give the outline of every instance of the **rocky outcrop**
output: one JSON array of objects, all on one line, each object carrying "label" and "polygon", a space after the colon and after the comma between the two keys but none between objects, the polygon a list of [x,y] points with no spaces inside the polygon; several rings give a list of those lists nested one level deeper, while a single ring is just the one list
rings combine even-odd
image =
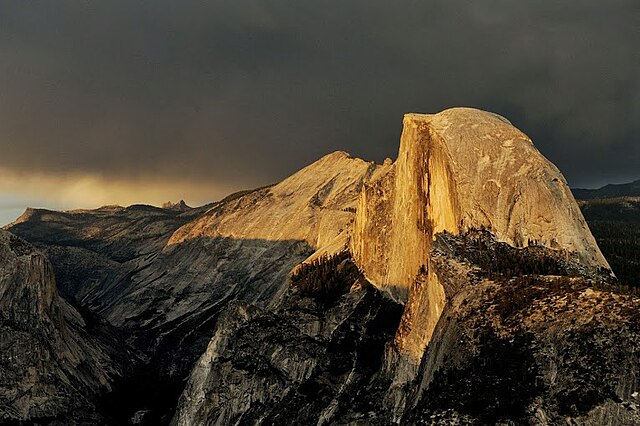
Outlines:
[{"label": "rocky outcrop", "polygon": [[[445,231],[457,235],[472,229],[489,229],[497,239],[518,248],[534,244],[559,251],[591,272],[609,268],[596,243],[563,177],[556,167],[542,156],[528,137],[499,115],[468,108],[455,108],[436,114],[406,114],[398,158],[390,172],[369,185],[362,193],[358,210],[351,247],[355,258],[368,279],[406,305],[404,324],[397,336],[398,347],[416,362],[420,359],[446,304],[444,286],[430,263],[430,246],[436,234]],[[421,283],[416,283],[416,277],[423,267],[428,274]]]},{"label": "rocky outcrop", "polygon": [[163,209],[167,209],[179,211],[183,212],[188,210],[192,208],[185,203],[184,199],[179,201],[180,202],[174,203],[170,201],[163,204],[162,207]]},{"label": "rocky outcrop", "polygon": [[[411,424],[526,424],[635,425],[640,419],[638,391],[640,368],[640,298],[606,283],[606,274],[597,279],[581,276],[582,266],[541,245],[519,248],[495,240],[490,231],[470,231],[460,236],[438,233],[430,249],[433,267],[443,283],[447,302],[428,347],[411,378],[394,375],[402,359],[392,358],[402,307],[369,284],[355,286],[328,305],[297,292],[297,279],[275,312],[234,302],[223,311],[205,354],[199,360],[180,399],[173,424],[343,424],[366,425]],[[322,278],[328,264],[313,263]],[[427,279],[427,270],[419,272],[417,283]]]},{"label": "rocky outcrop", "polygon": [[217,329],[205,352],[196,365],[181,397],[172,424],[182,426],[198,424],[224,425],[233,424],[311,424],[324,425],[335,424],[347,415],[362,419],[362,412],[371,412],[379,401],[367,397],[366,389],[375,379],[382,362],[385,344],[393,337],[402,308],[366,282],[356,282],[353,290],[328,306],[313,298],[289,291],[279,308],[271,312],[252,306],[235,302],[227,307],[220,316]]},{"label": "rocky outcrop", "polygon": [[23,240],[7,232],[0,230],[0,378],[0,423],[16,421],[47,423],[57,421],[67,424],[100,422],[101,417],[94,404],[97,396],[110,390],[113,379],[121,374],[119,363],[113,358],[117,341],[101,333],[99,337],[91,336],[84,318],[73,308],[58,296],[52,267],[46,257]]},{"label": "rocky outcrop", "polygon": [[580,268],[550,250],[541,248],[518,249],[496,242],[490,234],[473,232],[461,236],[439,235],[432,253],[440,276],[456,277],[461,286],[449,294],[448,302],[420,366],[418,378],[409,391],[401,423],[464,424],[515,424],[635,425],[640,421],[638,389],[640,384],[640,298],[621,289],[580,275]]},{"label": "rocky outcrop", "polygon": [[180,385],[207,346],[219,313],[230,301],[241,300],[263,307],[275,306],[286,290],[289,273],[298,263],[343,250],[347,244],[359,192],[381,166],[351,157],[342,151],[326,156],[276,185],[234,194],[215,204],[181,213],[171,209],[160,209],[147,206],[109,207],[93,211],[56,212],[29,211],[10,228],[41,245],[50,256],[64,289],[83,306],[130,334],[137,347],[147,353],[159,376],[169,376],[172,388]]},{"label": "rocky outcrop", "polygon": [[[144,372],[126,377],[108,406],[120,412],[117,421],[185,424],[353,424],[357,425],[420,424],[638,424],[638,297],[612,284],[612,275],[559,171],[538,152],[529,139],[502,117],[466,107],[431,115],[406,115],[398,160],[378,165],[335,152],[275,185],[235,194],[204,208],[138,206],[60,213],[30,210],[10,228],[37,242],[50,257],[67,296],[124,330],[149,359]],[[43,286],[42,297],[8,304],[59,318],[54,329],[69,329],[73,310]],[[55,332],[48,332],[42,342],[58,342]],[[153,401],[140,402],[149,392],[162,395]],[[187,376],[188,380],[173,417],[175,402]],[[71,352],[91,354],[81,346]],[[65,351],[56,345],[51,353]],[[65,402],[61,411],[73,409]]]},{"label": "rocky outcrop", "polygon": [[[214,338],[192,374],[174,422],[275,424],[279,421],[324,424],[387,424],[391,423],[474,424],[498,423],[553,424],[564,421],[588,424],[634,424],[637,420],[637,352],[633,348],[640,332],[634,325],[638,310],[638,297],[617,293],[607,285],[612,275],[559,171],[534,148],[530,140],[501,117],[477,110],[455,109],[432,116],[406,115],[398,161],[378,167],[360,194],[350,247],[357,264],[374,285],[405,305],[404,312],[392,339],[389,334],[383,353],[378,352],[377,371],[358,383],[360,404],[339,388],[340,398],[326,419],[327,406],[318,405],[307,412],[306,387],[298,386],[318,367],[313,356],[285,352],[301,377],[278,383],[278,378],[292,374],[280,361],[283,349],[299,345],[271,344],[292,333],[277,316],[256,324],[253,319],[271,315],[246,308],[220,321]],[[264,359],[263,368],[233,366],[236,359]],[[292,328],[312,337],[302,315],[298,314]],[[612,342],[623,335],[628,343],[603,348],[602,342]],[[593,316],[610,303],[612,316]],[[312,341],[302,345],[314,354],[319,350]],[[589,379],[581,378],[586,368],[594,370]],[[600,347],[595,359],[588,347]],[[292,399],[297,410],[286,410]],[[611,386],[603,391],[601,381]],[[318,317],[331,316],[329,310]]]}]

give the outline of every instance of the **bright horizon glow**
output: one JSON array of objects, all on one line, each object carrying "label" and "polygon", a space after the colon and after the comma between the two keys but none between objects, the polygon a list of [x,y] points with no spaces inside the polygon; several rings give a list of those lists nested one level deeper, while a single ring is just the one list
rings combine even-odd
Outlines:
[{"label": "bright horizon glow", "polygon": [[61,176],[42,174],[24,174],[0,168],[0,226],[5,226],[19,217],[27,207],[57,210],[93,209],[108,205],[117,205],[126,206],[134,204],[146,204],[160,206],[167,201],[176,202],[182,200],[193,207],[216,201],[235,191],[247,188],[239,188],[224,184],[218,185],[207,183],[200,184],[185,180],[166,180],[143,178],[127,180],[87,174],[72,174]]},{"label": "bright horizon glow", "polygon": [[[225,184],[195,183],[191,180],[164,180],[149,178],[139,178],[126,180],[121,178],[112,178],[84,173],[77,173],[60,176],[43,173],[22,173],[0,167],[0,227],[6,226],[18,218],[28,207],[55,210],[96,209],[108,205],[119,205],[124,207],[135,204],[144,204],[159,206],[169,201],[176,202],[184,200],[191,208],[217,201],[234,192],[263,186],[259,184],[239,186]],[[620,178],[607,182],[590,185],[571,187],[585,189],[598,189],[608,184],[622,184],[632,182],[633,178]]]}]

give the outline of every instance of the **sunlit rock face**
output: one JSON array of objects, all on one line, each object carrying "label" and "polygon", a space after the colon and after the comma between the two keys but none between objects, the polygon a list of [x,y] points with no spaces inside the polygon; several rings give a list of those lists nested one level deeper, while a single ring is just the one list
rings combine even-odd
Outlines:
[{"label": "sunlit rock face", "polygon": [[[445,294],[439,278],[432,270],[429,253],[434,236],[443,231],[456,235],[471,229],[489,229],[498,240],[516,247],[525,247],[533,243],[561,252],[567,257],[594,271],[608,266],[587,226],[563,176],[534,146],[531,140],[508,121],[498,115],[470,108],[454,108],[435,114],[405,114],[398,160],[386,173],[365,187],[360,198],[351,247],[355,258],[369,280],[406,305],[405,319],[397,337],[398,345],[417,360],[428,343],[445,304]],[[416,286],[416,276],[423,266],[429,274]]]},{"label": "sunlit rock face", "polygon": [[[638,424],[639,298],[609,284],[610,272],[560,173],[534,147],[529,139],[504,119],[488,112],[459,108],[432,115],[406,115],[398,159],[378,165],[337,152],[324,157],[276,185],[238,193],[203,208],[131,206],[72,212],[29,211],[9,228],[45,249],[67,296],[120,328],[144,352],[155,378],[147,388],[167,396],[148,405],[142,391],[113,401],[135,400],[128,409],[114,404],[123,419],[143,419],[145,424],[166,424],[175,411],[174,424],[573,424]],[[0,370],[11,387],[27,376],[26,385],[49,382],[29,379],[30,353],[55,360],[67,358],[66,342],[76,360],[102,360],[101,348],[82,339],[82,318],[56,295],[47,260],[19,244],[0,246],[0,289],[16,288],[0,295],[0,308],[9,345],[25,337],[24,324],[48,323],[9,360],[21,355],[16,376]],[[94,376],[67,363],[58,368],[56,362],[37,364],[85,381],[87,394],[100,387],[111,372],[97,368]],[[43,415],[29,397],[14,403],[23,419]],[[82,410],[94,416],[90,406],[75,408],[67,398],[46,406],[59,413]],[[0,399],[13,396],[0,387]],[[125,385],[137,383],[139,376],[131,376]],[[7,252],[13,260],[2,267]],[[17,320],[23,329],[9,329]],[[295,275],[306,271],[308,280]]]},{"label": "sunlit rock face", "polygon": [[277,184],[234,194],[218,202],[199,208],[180,207],[158,208],[149,206],[109,207],[88,211],[53,212],[40,210],[30,210],[8,228],[25,238],[41,245],[52,261],[64,293],[114,326],[124,329],[132,342],[152,358],[151,364],[163,375],[180,382],[188,374],[194,363],[206,348],[219,312],[231,301],[240,300],[265,308],[277,304],[286,290],[290,271],[302,262],[345,250],[347,244],[359,195],[365,183],[377,176],[380,165],[355,158],[344,152],[335,152],[325,156]]},{"label": "sunlit rock face", "polygon": [[[131,280],[115,300],[100,301],[108,319],[118,325],[151,327],[157,329],[165,325],[172,327],[181,323],[192,314],[209,311],[209,316],[230,300],[238,299],[264,306],[276,301],[286,288],[288,276],[292,268],[310,256],[340,251],[346,247],[357,200],[362,187],[376,170],[376,164],[351,157],[346,152],[335,152],[324,157],[275,185],[247,192],[218,203],[199,217],[176,230],[168,240],[166,246],[132,275]],[[161,288],[163,297],[157,297]]]},{"label": "sunlit rock face", "polygon": [[230,203],[221,211],[217,210],[185,225],[172,236],[169,245],[178,244],[187,240],[201,237],[222,236],[244,239],[257,239],[269,241],[296,240],[305,242],[311,247],[317,249],[332,244],[338,236],[343,246],[346,242],[347,231],[352,220],[357,198],[365,182],[369,180],[377,168],[376,164],[355,158],[344,152],[339,151],[327,155],[277,184],[258,192],[262,196],[247,196],[240,198],[238,203]]}]

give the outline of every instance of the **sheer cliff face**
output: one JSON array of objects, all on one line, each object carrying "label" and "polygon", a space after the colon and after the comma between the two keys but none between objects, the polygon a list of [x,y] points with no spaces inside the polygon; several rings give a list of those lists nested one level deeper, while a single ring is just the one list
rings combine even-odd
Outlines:
[{"label": "sheer cliff face", "polygon": [[26,323],[32,320],[44,323],[53,323],[61,321],[62,315],[54,281],[52,268],[45,256],[36,252],[28,243],[4,231],[0,231],[0,274],[0,308],[7,320]]},{"label": "sheer cliff face", "polygon": [[76,421],[99,421],[91,398],[109,389],[111,378],[118,374],[118,368],[105,347],[94,338],[87,334],[85,322],[79,313],[58,296],[52,267],[46,257],[26,242],[11,234],[0,230],[0,378],[0,423],[7,421],[23,421],[41,418],[51,422],[55,419],[72,424]]},{"label": "sheer cliff face", "polygon": [[[439,424],[492,424],[502,421],[523,424],[554,424],[566,417],[592,422],[602,418],[613,424],[634,424],[636,413],[621,413],[620,406],[634,403],[638,358],[633,344],[600,350],[603,359],[589,359],[590,367],[600,379],[580,382],[581,359],[589,356],[587,348],[602,338],[610,341],[618,331],[630,342],[637,340],[637,298],[594,290],[594,282],[608,279],[608,267],[586,225],[560,173],[533,146],[530,140],[501,117],[477,110],[457,109],[434,115],[406,115],[398,160],[376,168],[360,193],[350,244],[351,253],[368,279],[405,305],[399,322],[389,331],[386,347],[370,354],[378,373],[364,377],[354,367],[343,384],[336,378],[348,375],[334,371],[321,381],[310,378],[327,376],[327,361],[321,361],[318,334],[306,324],[310,316],[308,306],[288,315],[287,319],[263,318],[251,310],[228,311],[219,323],[209,347],[194,369],[179,405],[174,424],[246,422],[252,424],[270,424],[274,422],[356,424],[422,423],[428,418]],[[610,318],[592,316],[609,303],[616,306]],[[290,337],[298,333],[313,339],[301,346]],[[320,402],[326,393],[340,395],[328,404]],[[523,386],[515,401],[508,401],[510,393]],[[611,385],[601,393],[598,380],[605,380]],[[572,331],[565,334],[557,328],[556,320]],[[618,329],[616,333],[601,335],[601,328]],[[340,302],[344,303],[358,293],[353,291]],[[330,319],[331,310],[319,314]],[[304,357],[295,351],[304,346]],[[366,333],[349,339],[366,338]],[[336,388],[326,390],[327,382]]]},{"label": "sheer cliff face", "polygon": [[[134,418],[152,424],[166,423],[177,403],[174,424],[389,424],[393,423],[482,424],[558,424],[569,418],[584,424],[638,424],[639,299],[606,284],[609,270],[559,171],[537,152],[530,140],[501,117],[472,109],[455,109],[432,115],[406,115],[398,160],[377,165],[337,152],[324,157],[276,185],[236,194],[202,209],[137,207],[68,212],[29,211],[10,229],[40,245],[51,260],[63,290],[79,304],[124,330],[149,361],[150,383],[142,388],[166,396],[158,399],[126,392],[109,405],[123,422]],[[0,231],[0,420],[48,418],[71,424],[65,413],[79,413],[91,424],[99,421],[88,396],[107,386],[116,369],[103,343],[86,334],[84,319],[57,294],[49,261],[25,242]],[[347,247],[360,270],[354,279],[342,260],[337,266],[322,255],[343,252]],[[289,275],[303,261],[309,278],[297,290]],[[189,377],[180,401],[171,401]],[[122,386],[135,385],[139,377],[132,376]],[[111,340],[110,348],[127,348]],[[337,275],[345,281],[336,290]]]},{"label": "sheer cliff face", "polygon": [[[563,177],[556,167],[542,156],[528,137],[503,118],[494,114],[469,108],[454,108],[434,115],[406,114],[398,158],[388,173],[366,187],[361,196],[354,228],[354,236],[351,246],[355,258],[369,279],[401,301],[407,303],[403,332],[398,335],[398,342],[417,360],[428,342],[445,304],[443,285],[430,266],[430,246],[435,235],[444,231],[457,235],[471,229],[490,229],[497,239],[516,247],[524,247],[533,243],[559,251],[591,271],[608,267]],[[419,286],[414,282],[422,266],[428,271],[428,276]]]}]

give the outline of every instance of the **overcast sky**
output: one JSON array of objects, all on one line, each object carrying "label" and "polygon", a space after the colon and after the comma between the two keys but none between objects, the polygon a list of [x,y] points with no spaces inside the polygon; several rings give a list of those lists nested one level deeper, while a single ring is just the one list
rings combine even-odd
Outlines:
[{"label": "overcast sky", "polygon": [[452,106],[473,106],[503,114],[532,138],[540,150],[562,170],[573,186],[591,186],[640,178],[640,0],[392,0],[338,0],[116,1],[73,1],[17,1],[0,3],[0,224],[9,221],[28,205],[64,208],[184,199],[193,204],[212,201],[233,190],[273,183],[328,152],[339,149],[377,162],[396,155],[403,112],[436,112]]}]

